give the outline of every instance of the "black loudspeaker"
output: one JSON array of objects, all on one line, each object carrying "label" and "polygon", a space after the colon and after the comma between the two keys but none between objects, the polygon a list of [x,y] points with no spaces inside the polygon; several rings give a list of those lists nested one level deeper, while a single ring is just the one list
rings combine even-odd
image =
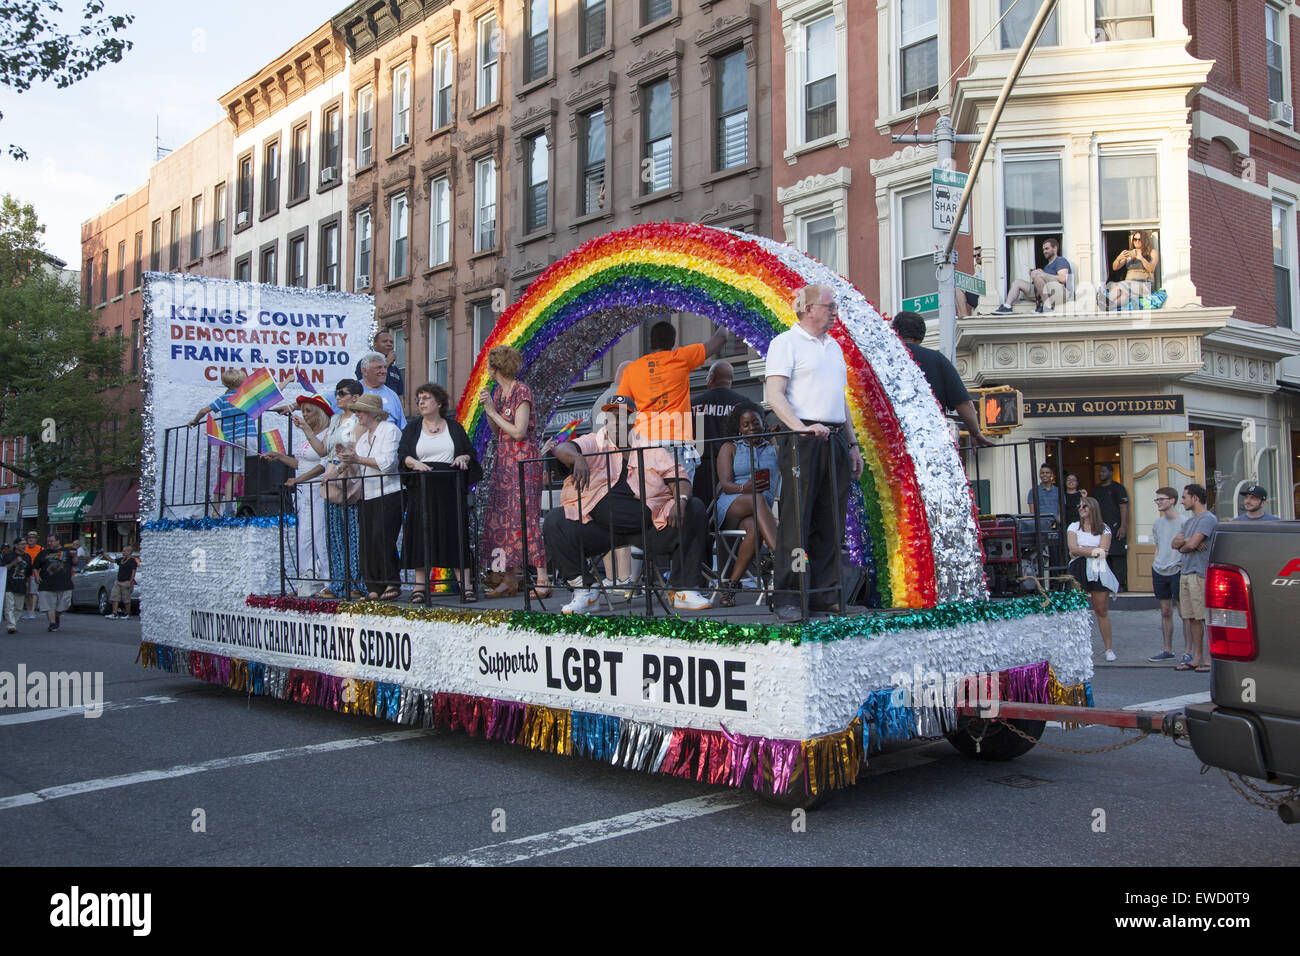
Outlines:
[{"label": "black loudspeaker", "polygon": [[250,454],[245,459],[244,495],[238,499],[236,514],[243,517],[278,515],[283,508],[291,508],[292,504],[286,504],[287,496],[284,482],[293,476],[293,470],[281,462],[263,459]]}]

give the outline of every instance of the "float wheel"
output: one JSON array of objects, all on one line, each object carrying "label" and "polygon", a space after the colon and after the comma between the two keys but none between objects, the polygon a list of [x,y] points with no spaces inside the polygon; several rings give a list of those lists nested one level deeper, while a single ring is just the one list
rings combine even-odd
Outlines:
[{"label": "float wheel", "polygon": [[[1046,721],[1022,720],[991,720],[970,716],[964,716],[959,719],[958,728],[946,735],[950,743],[961,753],[970,758],[989,761],[1008,761],[1023,755],[1033,748],[1045,729]],[[1033,739],[1029,740],[1007,728],[1008,723]]]}]

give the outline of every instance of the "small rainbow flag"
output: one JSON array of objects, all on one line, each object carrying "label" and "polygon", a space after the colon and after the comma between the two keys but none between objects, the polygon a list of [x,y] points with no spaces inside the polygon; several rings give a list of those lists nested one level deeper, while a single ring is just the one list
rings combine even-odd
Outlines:
[{"label": "small rainbow flag", "polygon": [[309,394],[316,394],[316,391],[310,382],[309,378],[305,372],[300,368],[296,370],[296,378],[299,385]]},{"label": "small rainbow flag", "polygon": [[269,371],[265,369],[261,369],[246,378],[244,382],[229,398],[230,404],[251,419],[257,418],[265,411],[285,401]]},{"label": "small rainbow flag", "polygon": [[209,412],[206,421],[206,433],[209,445],[228,445],[234,447],[242,447],[232,442],[223,429],[220,421]]},{"label": "small rainbow flag", "polygon": [[276,452],[283,454],[287,454],[286,446],[280,431],[278,429],[262,432],[262,441],[265,451]]},{"label": "small rainbow flag", "polygon": [[566,425],[555,435],[553,440],[557,445],[570,440],[576,432],[578,427],[583,423],[584,419],[578,417]]}]

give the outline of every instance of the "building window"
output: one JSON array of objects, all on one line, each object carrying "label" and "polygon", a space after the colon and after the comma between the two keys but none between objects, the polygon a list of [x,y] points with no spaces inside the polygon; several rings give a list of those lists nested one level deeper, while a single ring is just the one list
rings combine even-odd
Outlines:
[{"label": "building window", "polygon": [[900,203],[900,218],[901,232],[899,246],[901,253],[900,259],[901,279],[899,308],[903,299],[936,293],[938,286],[933,258],[935,232],[931,225],[931,198],[928,190],[901,197]]},{"label": "building window", "polygon": [[118,251],[118,258],[119,268],[117,278],[116,295],[120,297],[125,293],[126,270],[126,241],[119,242]]},{"label": "building window", "polygon": [[233,274],[235,280],[243,282],[252,282],[251,255],[245,255],[236,260]]},{"label": "building window", "polygon": [[838,273],[844,271],[838,260],[836,245],[836,228],[833,214],[828,214],[802,220],[801,246],[804,251]]},{"label": "building window", "polygon": [[409,219],[407,195],[403,192],[391,197],[390,206],[389,280],[396,280],[407,276],[407,258],[409,234]]},{"label": "building window", "polygon": [[101,254],[101,260],[99,269],[100,291],[100,300],[101,304],[106,303],[109,299],[108,292],[109,285],[108,281],[109,267],[109,253],[106,248]]},{"label": "building window", "polygon": [[181,217],[181,209],[178,207],[170,213],[169,247],[169,271],[176,272],[180,267]]},{"label": "building window", "polygon": [[138,232],[135,234],[134,255],[133,288],[138,290],[142,285],[143,261],[143,232]]},{"label": "building window", "polygon": [[369,210],[362,210],[356,214],[355,235],[356,249],[354,258],[355,264],[355,290],[359,291],[370,287],[372,239],[372,217]]},{"label": "building window", "polygon": [[340,223],[335,219],[321,226],[319,250],[319,285],[330,291],[338,291],[340,287],[339,283],[340,257]]},{"label": "building window", "polygon": [[192,198],[191,219],[191,229],[189,259],[193,261],[201,258],[202,254],[203,208],[203,196],[199,195]]},{"label": "building window", "polygon": [[278,212],[280,166],[279,143],[278,139],[266,144],[264,151],[262,213],[264,217]]},{"label": "building window", "polygon": [[[1109,266],[1122,251],[1130,246],[1130,237],[1134,230],[1148,231],[1154,248],[1158,252],[1158,231],[1159,223],[1157,158],[1154,153],[1102,153],[1099,165],[1101,221],[1105,267]],[[1159,269],[1158,265],[1153,288],[1159,288]]]},{"label": "building window", "polygon": [[848,273],[848,258],[847,209],[851,175],[849,167],[841,167],[823,176],[811,177],[790,187],[778,189],[777,200],[783,211],[783,223],[786,242],[803,250],[840,274]]},{"label": "building window", "polygon": [[[1038,9],[1034,4],[1015,0],[999,0],[999,14],[1001,18],[1000,35],[1000,48],[1005,49],[1019,49],[1028,33]],[[1057,46],[1059,42],[1056,11],[1053,9],[1035,47]]]},{"label": "building window", "polygon": [[291,135],[291,176],[289,202],[295,202],[307,197],[309,190],[310,154],[309,149],[309,126],[305,123],[293,128]]},{"label": "building window", "polygon": [[804,26],[804,77],[802,102],[803,108],[803,142],[811,142],[836,133],[837,47],[834,15],[828,15]]},{"label": "building window", "polygon": [[475,303],[472,307],[472,320],[474,339],[473,347],[475,357],[479,354],[495,326],[497,317],[488,301]]},{"label": "building window", "polygon": [[447,39],[437,44],[433,51],[434,74],[433,113],[433,129],[438,130],[450,125],[453,119],[453,73],[454,63],[451,40]]},{"label": "building window", "polygon": [[599,50],[606,45],[606,0],[580,0],[580,56],[586,56]]},{"label": "building window", "polygon": [[580,116],[582,188],[580,198],[580,215],[589,215],[602,210],[605,204],[606,190],[606,121],[603,109],[597,109]]},{"label": "building window", "polygon": [[494,157],[487,157],[477,161],[475,165],[475,253],[481,252],[496,248],[496,165]]},{"label": "building window", "polygon": [[396,150],[410,143],[411,97],[411,74],[408,66],[402,66],[393,71],[392,78],[393,89],[392,98],[392,149]]},{"label": "building window", "polygon": [[[738,49],[714,59],[717,127],[716,131],[715,160],[717,170],[725,170],[745,165],[748,160],[749,113],[748,108],[748,74],[744,49]],[[832,82],[831,101],[833,115],[834,93]]]},{"label": "building window", "polygon": [[1150,38],[1154,36],[1154,20],[1152,12],[1152,0],[1094,0],[1094,40],[1098,42]]},{"label": "building window", "polygon": [[260,255],[260,266],[259,281],[264,284],[270,284],[274,285],[277,281],[277,260],[276,247],[274,243],[262,248]]},{"label": "building window", "polygon": [[372,87],[367,87],[358,92],[357,121],[357,168],[363,168],[369,166],[373,160],[374,108],[374,95]]},{"label": "building window", "polygon": [[433,180],[430,185],[430,266],[437,266],[447,263],[450,259],[451,229],[451,196],[448,178],[444,176]]},{"label": "building window", "polygon": [[642,87],[643,147],[641,168],[642,194],[649,194],[668,189],[673,182],[672,99],[669,79],[665,78]]},{"label": "building window", "polygon": [[87,309],[94,305],[93,297],[94,289],[94,258],[92,257],[86,260],[83,272],[83,303]]},{"label": "building window", "polygon": [[525,84],[540,79],[546,75],[548,63],[549,13],[550,0],[529,0],[527,8],[526,38],[524,76]]},{"label": "building window", "polygon": [[648,25],[666,17],[672,13],[672,0],[641,0],[642,14],[642,25]]},{"label": "building window", "polygon": [[160,271],[161,267],[162,229],[161,223],[161,219],[152,220],[151,230],[150,271],[156,272]]},{"label": "building window", "polygon": [[342,111],[340,106],[327,108],[322,126],[321,161],[320,181],[322,185],[339,180],[342,143]]},{"label": "building window", "polygon": [[1275,305],[1276,325],[1280,328],[1293,328],[1294,287],[1295,283],[1292,271],[1292,259],[1295,249],[1295,209],[1288,203],[1274,202],[1272,206],[1272,240],[1275,284]]},{"label": "building window", "polygon": [[1025,155],[1005,158],[1003,168],[1006,280],[1008,284],[1016,278],[1027,276],[1032,270],[1047,265],[1040,251],[1043,240],[1049,238],[1061,242],[1063,230],[1063,208],[1061,162],[1056,155]]},{"label": "building window", "polygon": [[227,238],[227,214],[226,185],[223,183],[216,186],[214,190],[214,208],[213,241],[212,247],[214,251],[222,249],[226,246]]},{"label": "building window", "polygon": [[477,83],[476,108],[482,108],[497,101],[498,91],[499,34],[496,15],[491,13],[477,21]]},{"label": "building window", "polygon": [[237,186],[237,211],[236,230],[246,227],[250,224],[253,205],[254,186],[253,171],[253,160],[251,154],[240,158],[238,165]]},{"label": "building window", "polygon": [[141,345],[140,338],[140,320],[136,319],[132,321],[131,372],[133,375],[139,373],[139,358]]},{"label": "building window", "polygon": [[304,230],[299,234],[291,236],[288,242],[288,267],[287,284],[292,287],[306,288],[308,284],[307,269],[307,240],[306,231]]},{"label": "building window", "polygon": [[526,174],[527,178],[524,217],[524,233],[529,234],[545,228],[548,220],[549,146],[547,134],[542,131],[526,139]]},{"label": "building window", "polygon": [[1286,15],[1284,11],[1270,4],[1265,5],[1265,32],[1266,62],[1269,96],[1270,102],[1287,102],[1286,85],[1287,59],[1285,53],[1286,23]]},{"label": "building window", "polygon": [[900,47],[900,109],[904,110],[925,105],[938,93],[938,29],[937,0],[902,0]]},{"label": "building window", "polygon": [[428,340],[429,345],[428,366],[429,380],[446,388],[448,380],[448,322],[445,314],[429,318]]}]

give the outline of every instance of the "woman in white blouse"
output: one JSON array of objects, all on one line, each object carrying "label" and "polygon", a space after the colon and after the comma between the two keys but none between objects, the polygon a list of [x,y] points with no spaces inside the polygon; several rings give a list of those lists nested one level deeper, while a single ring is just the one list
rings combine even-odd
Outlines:
[{"label": "woman in white blouse", "polygon": [[334,412],[324,400],[314,395],[302,395],[296,400],[299,411],[291,415],[292,422],[300,431],[291,455],[275,452],[264,452],[260,457],[278,461],[295,469],[295,476],[285,481],[285,487],[295,491],[294,506],[296,518],[296,568],[298,593],[303,596],[325,579],[328,554],[324,500],[320,495],[318,483],[314,482],[324,471],[321,453],[315,446],[321,446]]},{"label": "woman in white blouse", "polygon": [[359,468],[363,486],[362,501],[360,505],[360,552],[362,577],[367,582],[369,599],[392,600],[401,595],[396,542],[402,519],[401,481],[397,475],[397,450],[400,437],[400,430],[389,420],[379,396],[364,394],[352,400],[351,409],[358,419],[359,427],[354,450],[342,452],[338,457],[343,464]]},{"label": "woman in white blouse", "polygon": [[1078,507],[1079,520],[1070,524],[1067,531],[1070,560],[1069,571],[1088,594],[1103,642],[1107,662],[1117,659],[1112,647],[1112,629],[1108,614],[1110,593],[1104,584],[1097,580],[1088,580],[1086,562],[1092,557],[1104,563],[1110,546],[1112,534],[1110,528],[1102,520],[1100,506],[1096,499],[1083,496]]}]

